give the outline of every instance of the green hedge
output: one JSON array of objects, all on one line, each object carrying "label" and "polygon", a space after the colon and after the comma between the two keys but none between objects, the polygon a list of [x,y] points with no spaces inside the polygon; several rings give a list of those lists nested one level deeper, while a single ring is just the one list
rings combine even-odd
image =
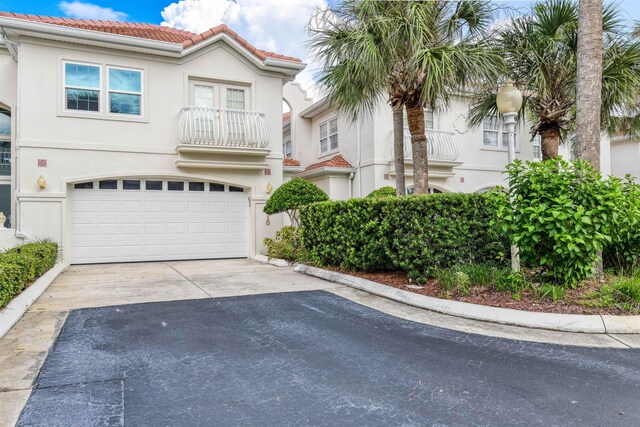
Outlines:
[{"label": "green hedge", "polygon": [[423,280],[439,269],[472,262],[485,263],[501,263],[505,261],[508,250],[508,242],[497,234],[490,224],[495,208],[492,198],[484,194],[436,194],[432,195],[377,199],[373,198],[317,203],[301,209],[301,219],[305,249],[310,260],[315,264],[367,271],[394,270],[404,270],[413,278]]},{"label": "green hedge", "polygon": [[49,242],[44,242],[40,243],[31,243],[16,247],[0,254],[0,308],[6,305],[30,283],[42,275],[55,265],[58,257],[58,244]]}]

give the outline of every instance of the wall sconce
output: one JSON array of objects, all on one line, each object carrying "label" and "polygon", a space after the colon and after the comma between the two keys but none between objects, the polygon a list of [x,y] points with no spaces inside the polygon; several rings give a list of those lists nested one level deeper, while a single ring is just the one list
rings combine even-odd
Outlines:
[{"label": "wall sconce", "polygon": [[47,185],[47,182],[45,178],[41,175],[40,175],[37,180],[37,183],[40,189],[45,189]]},{"label": "wall sconce", "polygon": [[266,193],[269,194],[273,191],[273,185],[269,182],[266,187]]}]

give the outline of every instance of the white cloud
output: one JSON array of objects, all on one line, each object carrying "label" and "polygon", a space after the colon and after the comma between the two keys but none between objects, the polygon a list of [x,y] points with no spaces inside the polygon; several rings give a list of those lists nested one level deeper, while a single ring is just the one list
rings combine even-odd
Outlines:
[{"label": "white cloud", "polygon": [[82,2],[75,0],[73,1],[62,1],[57,5],[65,15],[73,18],[88,19],[104,20],[121,21],[126,20],[128,15],[124,12],[116,11],[112,8],[102,7],[95,4]]},{"label": "white cloud", "polygon": [[[199,33],[224,22],[258,48],[300,58],[307,62],[311,60],[306,44],[307,38],[306,26],[318,8],[325,8],[327,4],[326,0],[181,0],[168,5],[161,13],[164,20],[161,24]],[[303,71],[296,80],[300,81],[306,90],[314,85],[313,77],[317,72],[317,66],[310,65],[307,70]]]}]

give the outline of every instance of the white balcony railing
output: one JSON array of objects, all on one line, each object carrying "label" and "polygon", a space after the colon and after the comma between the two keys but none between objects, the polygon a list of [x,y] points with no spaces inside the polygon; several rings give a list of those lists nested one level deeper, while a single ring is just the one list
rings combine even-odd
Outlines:
[{"label": "white balcony railing", "polygon": [[[458,160],[459,152],[453,138],[455,132],[432,129],[426,129],[426,133],[428,150],[428,160],[454,161]],[[406,159],[413,159],[411,137],[408,126],[405,126],[403,138],[404,144],[404,155]]]},{"label": "white balcony railing", "polygon": [[178,144],[183,144],[214,147],[265,148],[269,145],[269,135],[263,113],[252,111],[189,106],[185,106],[181,109],[178,122],[177,133]]}]

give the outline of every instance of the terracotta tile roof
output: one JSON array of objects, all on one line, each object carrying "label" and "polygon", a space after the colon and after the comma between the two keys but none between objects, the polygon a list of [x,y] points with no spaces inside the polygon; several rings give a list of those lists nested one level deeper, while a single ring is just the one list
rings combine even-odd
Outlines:
[{"label": "terracotta tile roof", "polygon": [[283,122],[289,121],[291,118],[291,112],[286,112],[282,114],[282,118]]},{"label": "terracotta tile roof", "polygon": [[353,166],[339,154],[335,156],[328,160],[313,164],[308,166],[305,170],[305,172],[308,171],[324,167],[343,168],[353,168]]},{"label": "terracotta tile roof", "polygon": [[283,161],[283,165],[286,166],[300,166],[300,161],[289,158],[284,158]]},{"label": "terracotta tile roof", "polygon": [[185,49],[220,33],[225,33],[256,56],[263,61],[267,58],[271,58],[301,63],[300,59],[258,49],[250,44],[225,24],[221,24],[200,34],[165,26],[143,23],[63,18],[7,12],[0,12],[0,16],[62,26],[140,38],[172,43],[181,43]]}]

